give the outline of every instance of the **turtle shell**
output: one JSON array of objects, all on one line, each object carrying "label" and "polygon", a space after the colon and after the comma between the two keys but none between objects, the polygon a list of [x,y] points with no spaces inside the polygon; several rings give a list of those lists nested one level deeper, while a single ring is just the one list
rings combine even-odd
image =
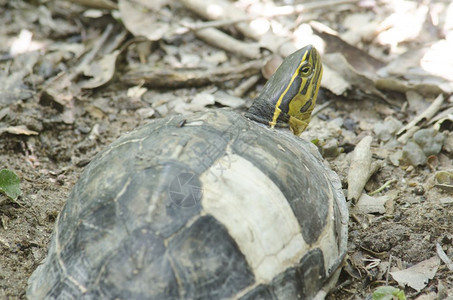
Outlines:
[{"label": "turtle shell", "polygon": [[31,299],[53,298],[64,299],[308,299],[318,297],[338,271],[346,252],[347,230],[347,209],[338,176],[325,166],[315,146],[283,129],[272,129],[251,121],[232,111],[219,109],[187,116],[177,116],[156,120],[123,136],[98,155],[87,167],[71,193],[56,223],[47,258],[30,277],[26,296]]}]

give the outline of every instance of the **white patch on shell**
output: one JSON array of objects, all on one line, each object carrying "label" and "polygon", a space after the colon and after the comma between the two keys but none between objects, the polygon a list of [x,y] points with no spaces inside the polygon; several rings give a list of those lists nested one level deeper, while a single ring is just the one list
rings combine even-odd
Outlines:
[{"label": "white patch on shell", "polygon": [[[332,189],[330,186],[325,186],[326,192],[328,191],[329,199],[329,210],[327,218],[327,223],[323,230],[318,239],[312,246],[322,249],[323,253],[327,276],[331,275],[327,273],[333,267],[335,263],[338,259],[340,255],[336,238],[335,216],[333,210],[333,205],[334,197]],[[326,181],[329,181],[329,178],[326,178]]]},{"label": "white patch on shell", "polygon": [[231,237],[235,240],[244,255],[255,275],[256,281],[266,283],[270,281],[278,274],[297,263],[304,255],[309,248],[303,239],[298,222],[292,210],[285,197],[276,185],[260,170],[247,160],[237,155],[232,154],[231,164],[218,176],[213,172],[207,171],[200,177],[203,184],[203,194],[202,205],[205,212],[212,215],[227,228]]}]

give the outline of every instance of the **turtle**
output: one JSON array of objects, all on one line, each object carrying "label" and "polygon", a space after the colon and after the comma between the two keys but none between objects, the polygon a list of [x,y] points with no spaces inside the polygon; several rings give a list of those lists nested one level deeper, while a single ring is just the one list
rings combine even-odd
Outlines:
[{"label": "turtle", "polygon": [[154,120],[122,136],[96,155],[80,176],[56,221],[47,256],[29,278],[26,296],[30,299],[317,299],[323,299],[336,282],[346,255],[348,211],[338,175],[329,168],[314,144],[297,136],[306,128],[316,101],[322,75],[321,59],[316,49],[309,45],[298,50],[286,58],[245,114],[222,108],[186,115],[175,115]]}]

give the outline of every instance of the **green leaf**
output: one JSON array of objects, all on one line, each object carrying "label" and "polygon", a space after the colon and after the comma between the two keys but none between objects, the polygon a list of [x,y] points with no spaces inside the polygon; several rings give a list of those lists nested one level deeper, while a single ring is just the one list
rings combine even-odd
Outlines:
[{"label": "green leaf", "polygon": [[0,171],[0,192],[3,193],[9,198],[13,201],[16,201],[18,197],[19,197],[21,193],[20,184],[20,180],[19,178],[14,172],[7,169],[3,169],[1,170]]},{"label": "green leaf", "polygon": [[372,299],[375,300],[395,300],[393,299],[402,300],[407,300],[403,291],[397,288],[390,286],[381,286],[374,291],[372,295]]}]

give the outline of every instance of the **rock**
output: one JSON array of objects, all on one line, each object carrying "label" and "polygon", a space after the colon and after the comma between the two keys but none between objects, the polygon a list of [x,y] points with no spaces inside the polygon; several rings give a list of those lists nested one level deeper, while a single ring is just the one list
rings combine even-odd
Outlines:
[{"label": "rock", "polygon": [[334,158],[338,156],[340,154],[341,150],[339,147],[339,143],[337,139],[329,139],[322,147],[322,153],[323,157],[329,157]]},{"label": "rock", "polygon": [[420,147],[422,149],[426,156],[435,155],[439,154],[443,145],[445,139],[445,135],[443,133],[439,132],[433,128],[429,128],[425,129],[421,129],[414,134],[413,139]]},{"label": "rock", "polygon": [[402,161],[403,154],[402,150],[396,150],[396,151],[389,155],[388,157],[393,166],[399,166],[400,164],[401,159]]},{"label": "rock", "polygon": [[398,120],[391,116],[386,118],[384,122],[379,122],[375,124],[373,129],[375,133],[379,140],[383,141],[387,141],[391,139],[399,129],[403,127],[403,124]]},{"label": "rock", "polygon": [[426,163],[427,157],[424,152],[420,147],[419,145],[414,142],[410,141],[408,141],[408,143],[403,147],[402,152],[402,156],[400,162],[403,162],[414,166],[423,165]]},{"label": "rock", "polygon": [[[453,132],[448,132],[444,141],[444,143],[443,147],[446,152],[452,153],[453,151]],[[1,120],[1,116],[0,118]]]}]

